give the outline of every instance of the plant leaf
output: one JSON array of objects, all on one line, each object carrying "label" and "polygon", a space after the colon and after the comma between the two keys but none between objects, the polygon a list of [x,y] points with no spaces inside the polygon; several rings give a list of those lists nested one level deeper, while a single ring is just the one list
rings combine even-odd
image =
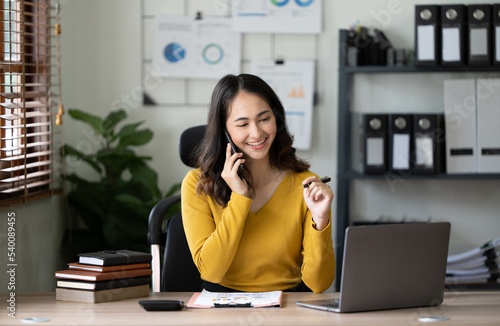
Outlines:
[{"label": "plant leaf", "polygon": [[69,111],[68,109],[68,114],[73,118],[77,120],[79,120],[90,125],[98,135],[105,136],[105,130],[103,124],[103,120],[99,117],[85,112],[78,109],[70,109]]},{"label": "plant leaf", "polygon": [[106,176],[114,178],[120,177],[123,171],[127,169],[133,163],[142,159],[138,157],[133,151],[127,150],[113,149],[115,150],[102,150],[95,154],[95,159],[104,166]]},{"label": "plant leaf", "polygon": [[92,156],[88,156],[79,151],[70,145],[66,144],[63,147],[65,156],[73,156],[77,158],[78,159],[82,160],[87,163],[92,167],[100,174],[102,173],[102,170],[98,163],[94,161]]},{"label": "plant leaf", "polygon": [[127,207],[128,209],[132,209],[133,210],[137,213],[144,216],[148,216],[151,208],[145,205],[145,203],[140,199],[134,196],[127,194],[121,194],[116,196],[115,195],[115,200],[121,203]]},{"label": "plant leaf", "polygon": [[135,164],[131,164],[129,167],[130,172],[132,176],[133,180],[141,184],[151,191],[155,196],[160,196],[160,191],[157,186],[158,176],[156,172],[146,164],[142,162],[136,162]]},{"label": "plant leaf", "polygon": [[87,184],[88,182],[88,181],[81,178],[75,174],[73,173],[69,174],[64,176],[65,180],[66,180],[78,186],[81,185]]},{"label": "plant leaf", "polygon": [[118,133],[117,135],[120,137],[122,137],[130,134],[134,132],[135,132],[138,127],[139,126],[145,122],[143,121],[141,121],[136,123],[124,125]]},{"label": "plant leaf", "polygon": [[124,148],[128,146],[140,146],[145,144],[149,142],[153,137],[153,133],[148,129],[144,129],[127,134],[121,137],[119,143],[118,148]]},{"label": "plant leaf", "polygon": [[116,134],[115,134],[111,140],[112,142],[116,140],[118,138],[120,138],[130,134],[136,131],[136,129],[145,121],[141,121],[139,122],[131,124],[128,124],[122,127],[120,131]]},{"label": "plant leaf", "polygon": [[107,117],[103,120],[103,124],[104,130],[107,136],[113,136],[113,130],[116,125],[121,121],[128,117],[124,110],[120,109],[121,110],[114,111],[109,113]]},{"label": "plant leaf", "polygon": [[102,225],[102,220],[106,219],[108,214],[107,211],[109,208],[109,198],[108,191],[105,186],[100,183],[85,183],[87,184],[80,185],[74,190],[69,193],[67,198],[70,205],[75,208],[75,212],[80,215],[85,223],[90,229],[95,228],[100,229]]}]

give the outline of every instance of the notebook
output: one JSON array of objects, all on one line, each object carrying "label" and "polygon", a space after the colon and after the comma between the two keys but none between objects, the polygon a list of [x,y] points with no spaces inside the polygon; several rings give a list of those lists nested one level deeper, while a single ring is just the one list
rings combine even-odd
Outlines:
[{"label": "notebook", "polygon": [[357,226],[348,227],[345,234],[344,251],[342,271],[342,279],[339,299],[307,301],[297,301],[296,304],[306,307],[337,312],[352,312],[430,306],[442,304],[443,298],[450,230],[450,223],[445,222],[437,223],[421,223]]}]

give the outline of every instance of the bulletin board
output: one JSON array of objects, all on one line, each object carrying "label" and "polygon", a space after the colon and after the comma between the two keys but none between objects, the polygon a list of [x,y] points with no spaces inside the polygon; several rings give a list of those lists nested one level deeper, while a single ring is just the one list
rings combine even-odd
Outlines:
[{"label": "bulletin board", "polygon": [[[141,32],[142,36],[141,63],[141,81],[144,107],[208,107],[212,92],[218,80],[227,74],[252,73],[259,75],[275,90],[284,105],[289,130],[294,136],[294,147],[300,150],[310,150],[311,144],[313,107],[317,97],[315,89],[317,75],[315,70],[319,51],[319,27],[309,30],[297,28],[290,17],[297,15],[294,8],[312,2],[319,3],[323,0],[254,1],[244,0],[187,0],[181,1],[141,0]],[[236,31],[234,15],[242,15],[243,22],[247,15],[260,17],[259,9],[268,12],[264,14],[269,19],[261,24],[268,24],[270,33],[265,30]],[[213,44],[225,44],[230,51],[224,52],[224,58],[237,56],[238,62],[223,74],[215,69],[212,77],[208,68],[202,66],[207,62],[219,62],[222,50]],[[224,32],[216,29],[230,20],[233,24],[226,29],[240,37],[237,41],[222,37]],[[199,58],[203,55],[206,62],[192,62],[180,69],[186,61],[188,51],[199,51]],[[223,38],[211,43],[203,52],[203,43],[195,44],[198,37],[209,37],[215,35]],[[172,32],[170,39],[158,46],[158,34]],[[273,32],[272,23],[273,15],[280,20],[280,29]],[[312,20],[322,20],[305,14],[309,11],[301,11],[305,18],[304,23],[309,25]],[[288,78],[293,75],[295,79],[302,78],[302,82],[289,83]],[[239,28],[245,29],[253,24],[237,23]],[[165,67],[161,68],[158,57],[160,51]],[[284,30],[282,26],[288,21],[289,28]],[[289,85],[289,89],[284,89],[284,85]],[[176,37],[179,41],[170,41]]]},{"label": "bulletin board", "polygon": [[[141,82],[144,106],[178,107],[183,106],[207,106],[210,99],[211,92],[218,79],[172,78],[156,76],[152,67],[153,59],[153,46],[155,17],[160,14],[192,17],[193,20],[209,17],[231,17],[233,10],[231,0],[216,0],[212,1],[200,0],[183,0],[175,1],[153,0],[141,0],[141,66]],[[250,73],[252,60],[259,59],[270,59],[280,63],[288,59],[308,59],[317,60],[318,52],[319,34],[242,33],[240,73]]]}]

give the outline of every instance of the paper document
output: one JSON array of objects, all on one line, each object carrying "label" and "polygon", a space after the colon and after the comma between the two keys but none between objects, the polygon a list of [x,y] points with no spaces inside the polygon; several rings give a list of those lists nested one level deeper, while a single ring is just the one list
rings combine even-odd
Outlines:
[{"label": "paper document", "polygon": [[232,0],[232,12],[233,30],[246,33],[276,33],[317,34],[322,32],[322,1],[318,0]]},{"label": "paper document", "polygon": [[208,17],[198,20],[188,16],[156,15],[155,20],[153,59],[153,71],[155,75],[173,78],[185,78],[218,79],[229,73],[238,74],[240,70],[241,50],[241,34],[231,31],[231,18],[217,17]]},{"label": "paper document", "polygon": [[283,291],[259,292],[212,292],[204,290],[200,293],[195,293],[189,301],[187,305],[190,308],[206,308],[229,307],[277,307],[281,306]]},{"label": "paper document", "polygon": [[252,73],[260,77],[269,84],[279,97],[285,110],[287,124],[289,131],[294,137],[294,141],[293,145],[296,149],[303,150],[307,150],[311,149],[312,141],[312,120],[314,100],[315,60],[294,60],[290,59],[279,63],[273,60],[263,60],[253,60],[251,69]]}]

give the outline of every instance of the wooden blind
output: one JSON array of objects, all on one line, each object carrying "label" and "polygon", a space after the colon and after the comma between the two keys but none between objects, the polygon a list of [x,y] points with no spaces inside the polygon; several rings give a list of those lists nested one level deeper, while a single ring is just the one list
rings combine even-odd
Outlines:
[{"label": "wooden blind", "polygon": [[32,200],[60,193],[62,186],[60,182],[63,164],[61,159],[62,133],[60,125],[62,112],[60,76],[60,45],[59,4],[52,0],[1,0],[0,70],[1,77],[0,84],[0,206],[8,206],[25,203]]}]

